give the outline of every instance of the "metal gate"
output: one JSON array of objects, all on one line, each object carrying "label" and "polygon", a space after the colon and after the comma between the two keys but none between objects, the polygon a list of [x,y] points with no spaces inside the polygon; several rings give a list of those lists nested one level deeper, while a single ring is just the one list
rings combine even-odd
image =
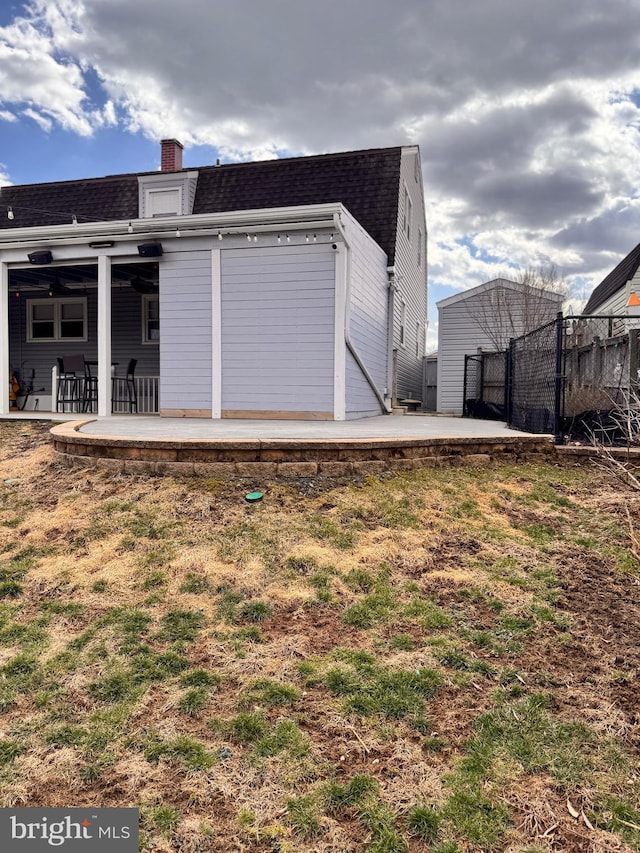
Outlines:
[{"label": "metal gate", "polygon": [[463,411],[464,416],[506,421],[506,373],[507,361],[505,352],[481,353],[465,356]]}]

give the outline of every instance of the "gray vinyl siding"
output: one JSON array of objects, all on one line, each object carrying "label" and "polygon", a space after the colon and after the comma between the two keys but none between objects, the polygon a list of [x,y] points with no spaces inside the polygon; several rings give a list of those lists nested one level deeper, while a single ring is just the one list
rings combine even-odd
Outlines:
[{"label": "gray vinyl siding", "polygon": [[[348,234],[351,250],[351,288],[349,312],[350,339],[364,365],[374,381],[380,393],[384,394],[387,383],[388,348],[387,343],[388,279],[386,254],[354,220],[350,220]],[[346,415],[347,419],[379,415],[383,411],[376,396],[351,353],[347,349],[346,362]]]},{"label": "gray vinyl siding", "polygon": [[329,243],[223,250],[221,264],[222,359],[222,410],[333,412],[334,388],[335,269],[334,252]]},{"label": "gray vinyl siding", "polygon": [[[75,291],[70,295],[85,296],[87,300],[88,340],[84,342],[27,342],[27,301],[36,298],[49,299],[48,295],[38,296],[23,290],[19,298],[14,297],[10,302],[9,328],[10,332],[10,363],[21,372],[24,379],[29,377],[31,369],[35,370],[34,388],[44,388],[43,395],[51,394],[51,372],[56,363],[56,358],[70,355],[81,354],[88,360],[97,360],[97,288],[87,288],[86,293]],[[112,361],[118,363],[116,369],[119,374],[123,374],[130,358],[137,358],[136,376],[159,376],[159,345],[142,344],[142,297],[128,286],[114,285],[112,291]]]},{"label": "gray vinyl siding", "polygon": [[492,352],[495,348],[490,339],[477,324],[473,316],[473,297],[439,310],[437,372],[437,411],[452,414],[462,414],[463,408],[464,376],[464,363],[466,354],[475,354],[479,348]]},{"label": "gray vinyl siding", "polygon": [[[427,262],[426,237],[427,233],[422,179],[418,148],[403,149],[401,161],[395,265],[395,274],[399,297],[406,303],[405,344],[400,345],[400,298],[396,299],[396,308],[394,320],[394,346],[397,350],[397,395],[399,399],[407,397],[420,399],[422,387],[422,361],[424,354],[424,332],[427,308],[426,293],[426,272]],[[408,239],[403,227],[404,203],[404,189],[406,185],[412,204],[410,237]],[[422,234],[421,262],[418,266],[418,240],[419,230]],[[416,329],[417,324],[422,328],[416,356]],[[416,158],[418,158],[418,168],[416,172]]]},{"label": "gray vinyl siding", "polygon": [[186,250],[166,253],[159,267],[160,283],[160,317],[161,339],[160,370],[160,410],[193,410],[210,411],[212,407],[212,263],[210,250]]}]

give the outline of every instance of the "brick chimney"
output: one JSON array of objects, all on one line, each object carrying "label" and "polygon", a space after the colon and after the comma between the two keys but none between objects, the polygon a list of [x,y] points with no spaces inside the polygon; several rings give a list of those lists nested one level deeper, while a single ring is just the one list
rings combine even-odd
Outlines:
[{"label": "brick chimney", "polygon": [[163,139],[161,142],[161,172],[172,172],[182,170],[182,158],[183,146],[177,139]]}]

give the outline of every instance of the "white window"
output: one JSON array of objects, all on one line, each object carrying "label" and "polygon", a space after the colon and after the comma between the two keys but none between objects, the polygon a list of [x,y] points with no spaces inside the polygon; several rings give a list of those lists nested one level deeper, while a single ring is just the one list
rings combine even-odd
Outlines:
[{"label": "white window", "polygon": [[160,338],[159,305],[159,299],[157,295],[142,295],[142,342],[146,344],[151,343],[159,344]]},{"label": "white window", "polygon": [[399,342],[402,347],[406,346],[406,304],[404,300],[400,299],[399,308],[400,327],[399,328]]},{"label": "white window", "polygon": [[422,255],[423,235],[422,230],[418,228],[418,236],[417,259],[417,265],[420,267],[422,264]]},{"label": "white window", "polygon": [[147,189],[146,208],[145,212],[147,217],[156,217],[174,215],[179,215],[182,211],[182,187],[166,189]]},{"label": "white window", "polygon": [[406,185],[405,184],[404,191],[403,218],[403,229],[409,241],[411,237],[411,227],[412,205]]},{"label": "white window", "polygon": [[87,341],[87,303],[85,297],[71,297],[69,298],[55,298],[31,300],[27,300],[27,341],[32,342],[73,341]]}]

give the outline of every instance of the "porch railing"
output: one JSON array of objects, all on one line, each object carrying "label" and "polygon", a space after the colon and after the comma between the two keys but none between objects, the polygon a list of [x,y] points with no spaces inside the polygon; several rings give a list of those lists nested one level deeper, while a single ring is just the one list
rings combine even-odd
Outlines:
[{"label": "porch railing", "polygon": [[[137,394],[137,414],[159,414],[159,376],[136,376],[134,380]],[[56,411],[58,392],[58,374],[57,367],[52,367],[52,408]],[[123,384],[127,381],[125,377],[113,377],[112,382],[121,383],[121,387],[116,387],[112,396],[121,400],[126,398],[126,389]],[[112,414],[129,414],[129,406],[125,403],[119,403],[113,405]],[[95,404],[88,411],[94,414],[97,410]],[[81,407],[76,406],[76,411],[81,411]]]}]

